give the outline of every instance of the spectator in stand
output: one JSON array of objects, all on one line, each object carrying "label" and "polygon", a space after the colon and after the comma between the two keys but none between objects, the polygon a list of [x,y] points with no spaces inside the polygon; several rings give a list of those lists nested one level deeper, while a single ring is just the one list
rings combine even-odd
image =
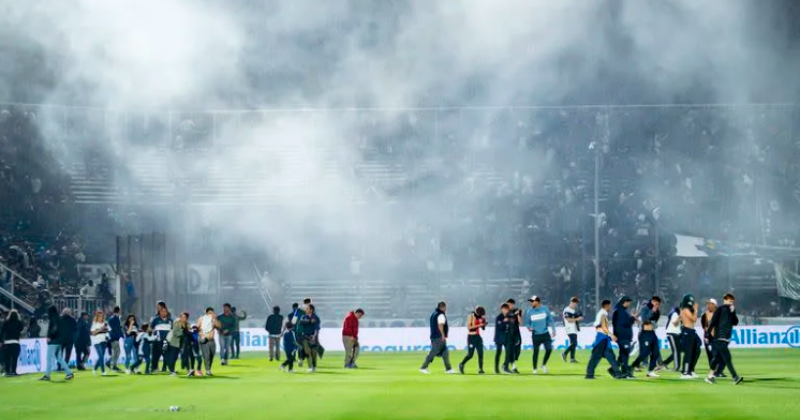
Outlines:
[{"label": "spectator in stand", "polygon": [[0,343],[2,343],[2,347],[0,350],[1,360],[4,368],[5,376],[10,377],[17,376],[16,368],[18,359],[20,354],[20,340],[24,325],[20,320],[17,311],[11,310],[0,328]]},{"label": "spectator in stand", "polygon": [[36,317],[32,316],[29,320],[29,323],[27,333],[28,338],[41,338],[41,328]]},{"label": "spectator in stand", "polygon": [[109,332],[108,336],[109,340],[109,344],[111,351],[111,357],[108,363],[109,368],[116,372],[120,372],[118,365],[119,358],[121,353],[120,346],[120,341],[124,336],[120,317],[121,309],[118,305],[113,310],[113,314],[108,318],[107,323],[109,328]]},{"label": "spectator in stand", "polygon": [[[61,319],[63,328],[60,329],[60,340],[62,348],[62,353],[66,362],[69,363],[72,356],[72,351],[73,351],[75,335],[77,330],[77,323],[69,308],[64,308],[62,312]],[[59,367],[58,372],[63,370]]]},{"label": "spectator in stand", "polygon": [[81,297],[88,298],[93,298],[97,296],[97,290],[92,280],[89,280],[86,285],[85,285],[80,289],[79,293]]},{"label": "spectator in stand", "polygon": [[280,361],[280,341],[283,324],[283,317],[280,313],[280,307],[274,306],[272,314],[267,317],[265,328],[269,337],[269,359],[271,363],[274,360]]},{"label": "spectator in stand", "polygon": [[47,312],[48,320],[47,341],[48,345],[47,350],[47,356],[46,371],[44,376],[39,380],[46,381],[50,381],[53,369],[61,366],[66,373],[65,380],[70,381],[75,377],[64,359],[61,351],[60,332],[61,323],[57,308],[51,305]]},{"label": "spectator in stand", "polygon": [[82,312],[77,322],[77,326],[74,340],[76,356],[76,366],[79,371],[85,371],[85,364],[89,357],[91,345],[91,324],[88,313]]},{"label": "spectator in stand", "polygon": [[109,326],[105,319],[105,315],[102,310],[98,310],[95,314],[91,327],[91,342],[97,355],[98,359],[95,363],[93,370],[93,374],[97,374],[98,367],[102,372],[102,376],[106,376],[106,364],[104,360],[109,337]]},{"label": "spectator in stand", "polygon": [[126,273],[121,272],[121,276],[125,287],[126,293],[126,298],[123,304],[123,308],[126,313],[133,313],[133,307],[137,299],[135,288],[133,280],[128,277]]},{"label": "spectator in stand", "polygon": [[343,322],[342,338],[345,350],[345,360],[344,369],[357,369],[356,361],[359,354],[359,343],[358,339],[359,323],[360,318],[365,314],[364,310],[359,308],[348,313]]},{"label": "spectator in stand", "polygon": [[247,320],[247,313],[243,310],[241,315],[237,315],[237,311],[236,307],[232,307],[231,311],[234,317],[234,328],[232,334],[232,359],[239,359],[240,351],[240,321]]}]

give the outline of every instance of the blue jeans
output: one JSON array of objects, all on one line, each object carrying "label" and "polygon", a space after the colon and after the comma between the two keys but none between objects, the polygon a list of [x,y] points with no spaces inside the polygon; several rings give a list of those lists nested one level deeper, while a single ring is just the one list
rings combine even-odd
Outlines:
[{"label": "blue jeans", "polygon": [[62,368],[65,372],[68,377],[73,374],[63,357],[62,348],[60,344],[48,344],[47,349],[47,360],[45,376],[50,377],[52,371],[56,364]]},{"label": "blue jeans", "polygon": [[124,340],[125,364],[125,368],[128,369],[136,362],[137,354],[136,346],[135,345],[135,341],[133,337],[126,337]]},{"label": "blue jeans", "polygon": [[97,354],[97,359],[93,368],[96,371],[99,367],[104,374],[105,372],[105,359],[107,346],[106,342],[96,344],[93,346]]},{"label": "blue jeans", "polygon": [[230,335],[226,336],[224,335],[220,335],[220,345],[221,357],[222,361],[227,362],[231,358],[233,351],[233,337]]}]

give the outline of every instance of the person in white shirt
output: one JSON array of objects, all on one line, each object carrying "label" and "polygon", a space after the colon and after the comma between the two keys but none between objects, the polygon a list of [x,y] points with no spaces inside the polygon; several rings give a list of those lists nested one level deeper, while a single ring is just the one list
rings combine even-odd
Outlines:
[{"label": "person in white shirt", "polygon": [[584,319],[580,311],[577,309],[579,301],[578,297],[572,297],[568,306],[564,309],[563,314],[565,329],[570,342],[569,346],[561,355],[563,361],[567,363],[567,356],[570,355],[570,363],[578,363],[575,358],[575,354],[577,346],[578,333],[580,329],[579,323]]},{"label": "person in white shirt", "polygon": [[82,287],[79,292],[80,296],[85,297],[92,298],[96,297],[97,293],[97,290],[92,280],[89,280],[87,284]]},{"label": "person in white shirt", "polygon": [[108,344],[108,337],[109,327],[105,320],[105,315],[102,310],[98,310],[95,314],[90,330],[91,338],[91,343],[96,352],[97,356],[93,370],[93,374],[97,374],[98,367],[102,371],[102,375],[106,376],[105,365],[105,357]]},{"label": "person in white shirt", "polygon": [[673,362],[673,371],[678,371],[681,366],[682,355],[681,340],[681,335],[680,311],[677,307],[672,309],[667,318],[666,332],[671,351],[671,355],[663,362],[665,366]]},{"label": "person in white shirt", "polygon": [[198,339],[203,360],[205,366],[206,376],[212,376],[211,369],[216,351],[216,343],[215,341],[216,331],[221,325],[213,308],[210,307],[206,309],[206,314],[198,319],[197,323],[198,329]]}]

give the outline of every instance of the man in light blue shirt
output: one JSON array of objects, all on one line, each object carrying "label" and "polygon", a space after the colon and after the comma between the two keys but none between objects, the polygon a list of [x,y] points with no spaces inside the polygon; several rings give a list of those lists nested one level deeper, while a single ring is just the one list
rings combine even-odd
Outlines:
[{"label": "man in light blue shirt", "polygon": [[552,339],[555,338],[555,326],[551,315],[549,309],[541,304],[541,300],[539,296],[534,296],[529,299],[532,307],[526,311],[525,318],[525,325],[532,334],[533,350],[533,373],[538,374],[538,359],[540,346],[544,345],[545,351],[542,366],[542,373],[549,373],[546,365],[552,352]]}]

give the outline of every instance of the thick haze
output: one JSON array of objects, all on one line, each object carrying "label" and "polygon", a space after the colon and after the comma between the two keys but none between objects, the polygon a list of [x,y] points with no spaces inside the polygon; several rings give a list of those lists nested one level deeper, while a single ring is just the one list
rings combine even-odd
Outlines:
[{"label": "thick haze", "polygon": [[[451,134],[458,150],[485,157],[495,168],[526,166],[525,175],[536,181],[551,169],[544,145],[519,150],[512,118],[491,107],[564,104],[727,103],[787,101],[796,90],[795,55],[787,54],[786,25],[772,19],[779,14],[760,1],[568,1],[536,0],[348,1],[96,0],[0,1],[0,40],[11,53],[0,59],[0,101],[82,105],[114,109],[215,110],[266,108],[304,109],[385,108],[382,112],[271,112],[240,125],[228,116],[216,120],[216,150],[195,161],[152,170],[147,176],[202,178],[209,169],[230,172],[244,167],[250,182],[217,189],[203,200],[208,203],[230,203],[233,189],[271,196],[275,205],[267,211],[257,206],[204,206],[188,218],[193,223],[221,227],[232,242],[245,238],[270,246],[281,246],[299,258],[317,255],[327,239],[350,237],[352,253],[367,252],[375,260],[392,260],[391,243],[404,232],[410,217],[443,229],[456,225],[446,208],[477,206],[451,192],[465,183],[446,149],[420,146],[414,153],[415,198],[385,207],[354,205],[374,193],[350,168],[367,160],[360,145],[362,127],[414,144],[430,144]],[[151,148],[105,124],[86,130],[107,133],[105,148],[123,159],[121,167],[146,158]],[[83,149],[57,138],[64,111],[54,108],[37,116],[45,138],[66,161]],[[193,124],[203,125],[202,117],[182,117],[172,123],[172,148],[187,149]],[[406,112],[403,108],[464,106],[490,107],[463,115],[442,110],[434,119],[432,111]],[[553,121],[536,118],[515,131],[547,131]],[[134,185],[142,181],[135,174],[116,182]],[[499,128],[494,122],[511,118],[512,124]],[[25,74],[32,65],[45,76]],[[277,150],[292,150],[292,156],[273,152]]]}]

